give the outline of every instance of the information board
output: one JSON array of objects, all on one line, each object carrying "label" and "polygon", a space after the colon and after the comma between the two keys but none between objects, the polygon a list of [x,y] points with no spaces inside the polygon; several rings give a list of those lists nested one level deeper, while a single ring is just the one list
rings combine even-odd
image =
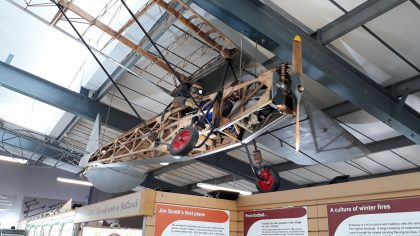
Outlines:
[{"label": "information board", "polygon": [[13,210],[16,204],[17,195],[1,194],[0,192],[0,213],[3,212],[7,212]]},{"label": "information board", "polygon": [[156,209],[155,236],[211,236],[229,236],[229,211],[203,208],[190,207],[174,205],[156,204]]},{"label": "information board", "polygon": [[416,236],[420,236],[420,198],[411,198],[407,199],[400,199],[379,201],[359,202],[344,204],[327,205],[328,214],[329,234],[331,236],[354,235],[367,235],[374,236],[393,235]]},{"label": "information board", "polygon": [[244,230],[245,236],[260,236],[271,235],[294,236],[308,236],[307,209],[303,207],[291,207],[289,208],[273,209],[250,211],[244,212]]}]

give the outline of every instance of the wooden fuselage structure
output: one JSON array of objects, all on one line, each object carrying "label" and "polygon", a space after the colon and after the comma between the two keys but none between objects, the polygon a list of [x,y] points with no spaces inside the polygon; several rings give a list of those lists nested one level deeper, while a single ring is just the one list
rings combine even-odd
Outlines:
[{"label": "wooden fuselage structure", "polygon": [[[224,150],[231,145],[242,143],[242,132],[247,131],[251,134],[268,125],[274,120],[272,114],[277,120],[287,114],[294,115],[293,98],[290,91],[291,80],[287,70],[287,65],[282,64],[281,69],[274,69],[264,72],[256,78],[224,89],[221,102],[213,102],[213,122],[219,117],[218,125],[200,148],[195,148],[187,155],[192,158],[200,156],[208,152],[214,153],[220,150]],[[113,141],[99,148],[91,157],[89,161],[90,164],[99,163],[105,164],[119,162],[150,159],[158,157],[170,156],[168,146],[179,131],[187,126],[191,125],[193,116],[200,115],[190,107],[184,106],[178,108],[170,109],[163,114],[155,117],[147,121],[147,129],[142,123]],[[232,102],[231,97],[235,98],[234,105],[229,114],[222,115],[222,108],[225,102]],[[207,128],[199,131],[199,138],[197,143],[202,143],[211,130]],[[216,92],[203,98],[210,101],[215,98]],[[263,116],[259,113],[263,108],[271,114]],[[254,124],[249,124],[251,119],[254,119]]]}]

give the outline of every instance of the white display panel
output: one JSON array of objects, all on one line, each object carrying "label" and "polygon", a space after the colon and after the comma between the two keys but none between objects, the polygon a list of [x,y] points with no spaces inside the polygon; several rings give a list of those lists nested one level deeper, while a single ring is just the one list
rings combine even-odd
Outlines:
[{"label": "white display panel", "polygon": [[53,225],[51,228],[51,230],[49,236],[60,236],[62,225],[60,224],[55,224],[57,225]]},{"label": "white display panel", "polygon": [[73,230],[74,226],[73,223],[67,223],[65,224],[64,225],[62,231],[61,236],[72,236],[73,234]]},{"label": "white display panel", "polygon": [[83,227],[82,232],[82,236],[142,236],[142,230],[138,229],[127,229],[111,228],[107,228],[87,227]]},{"label": "white display panel", "polygon": [[327,208],[328,212],[329,236],[353,235],[369,235],[373,236],[392,235],[417,236],[420,235],[420,198],[409,198],[407,199],[402,199],[362,202],[356,202],[352,203],[328,205]]},{"label": "white display panel", "polygon": [[288,236],[308,236],[307,208],[302,207],[290,207],[288,208],[272,209],[249,211],[244,212],[244,232],[245,236],[277,235]]}]

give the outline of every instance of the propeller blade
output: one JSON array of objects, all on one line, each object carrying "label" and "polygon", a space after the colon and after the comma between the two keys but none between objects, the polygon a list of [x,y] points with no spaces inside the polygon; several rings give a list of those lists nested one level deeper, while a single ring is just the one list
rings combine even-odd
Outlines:
[{"label": "propeller blade", "polygon": [[300,83],[301,78],[302,74],[302,46],[301,37],[298,35],[296,35],[293,40],[292,64],[292,81],[291,88],[294,99],[294,106],[296,117],[295,145],[296,151],[299,151],[300,143],[300,117],[299,113],[300,107],[301,93],[303,92],[303,88]]}]

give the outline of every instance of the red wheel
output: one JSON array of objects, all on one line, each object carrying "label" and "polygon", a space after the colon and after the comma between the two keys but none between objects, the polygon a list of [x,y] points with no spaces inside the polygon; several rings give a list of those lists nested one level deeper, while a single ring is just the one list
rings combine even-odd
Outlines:
[{"label": "red wheel", "polygon": [[198,131],[194,127],[188,126],[180,131],[175,137],[172,141],[171,146],[170,144],[169,151],[171,155],[173,155],[182,156],[187,154],[192,150],[193,150],[195,145],[198,140],[199,135]]},{"label": "red wheel", "polygon": [[256,185],[256,186],[259,191],[260,192],[264,193],[265,192],[273,192],[278,190],[280,183],[280,178],[278,174],[275,170],[270,167],[266,166],[259,168],[256,173],[260,179],[257,180]]}]

